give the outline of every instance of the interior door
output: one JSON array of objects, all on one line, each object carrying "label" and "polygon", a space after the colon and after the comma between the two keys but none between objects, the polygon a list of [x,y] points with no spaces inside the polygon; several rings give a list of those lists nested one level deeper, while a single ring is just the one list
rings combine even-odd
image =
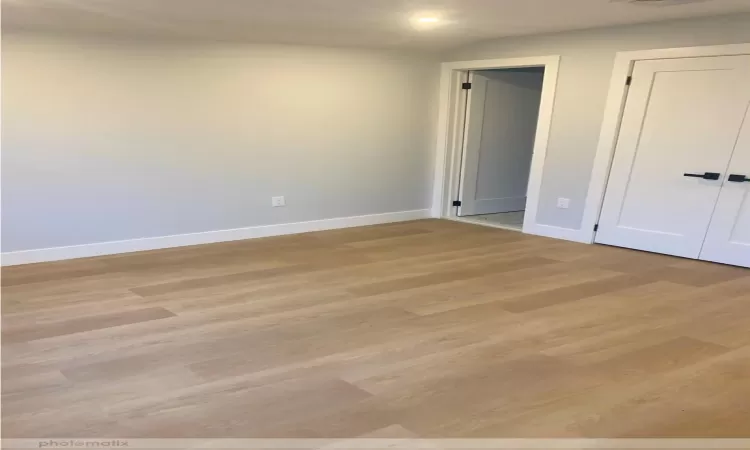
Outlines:
[{"label": "interior door", "polygon": [[749,81],[750,56],[730,56],[640,61],[635,64],[599,223],[596,242],[697,259],[700,253],[750,99],[750,93],[746,87]]},{"label": "interior door", "polygon": [[461,182],[459,196],[461,203],[458,212],[459,216],[499,213],[524,210],[535,135],[538,118],[544,72],[540,69],[489,71],[480,73],[470,72],[471,87],[468,97]]},{"label": "interior door", "polygon": [[[750,267],[750,106],[746,111],[745,120],[730,163],[727,176],[719,197],[699,259],[747,267]],[[750,72],[747,79],[750,80]]]}]

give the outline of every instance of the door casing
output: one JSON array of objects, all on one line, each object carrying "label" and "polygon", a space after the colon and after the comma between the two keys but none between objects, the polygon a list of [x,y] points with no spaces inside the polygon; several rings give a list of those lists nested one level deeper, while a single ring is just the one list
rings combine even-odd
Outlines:
[{"label": "door casing", "polygon": [[549,56],[448,62],[441,64],[440,95],[438,117],[438,126],[431,214],[433,217],[460,220],[452,203],[457,199],[462,151],[466,98],[466,91],[462,89],[462,83],[466,81],[467,71],[475,70],[544,67],[544,74],[539,113],[527,193],[526,211],[523,229],[525,233],[554,237],[556,227],[536,224],[536,216],[548,143],[559,69],[560,55]]}]

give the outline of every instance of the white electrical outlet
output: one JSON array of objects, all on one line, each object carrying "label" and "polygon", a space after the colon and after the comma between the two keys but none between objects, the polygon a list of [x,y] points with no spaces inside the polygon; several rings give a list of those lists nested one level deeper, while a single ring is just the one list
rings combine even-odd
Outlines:
[{"label": "white electrical outlet", "polygon": [[570,206],[570,199],[566,198],[558,198],[557,201],[557,207],[563,209],[568,209]]},{"label": "white electrical outlet", "polygon": [[272,197],[272,202],[271,202],[273,207],[282,207],[286,205],[285,202],[285,197],[283,196],[274,196],[276,197]]}]

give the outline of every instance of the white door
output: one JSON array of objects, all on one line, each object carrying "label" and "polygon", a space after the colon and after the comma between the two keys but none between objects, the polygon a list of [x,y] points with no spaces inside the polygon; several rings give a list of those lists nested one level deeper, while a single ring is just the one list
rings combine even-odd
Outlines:
[{"label": "white door", "polygon": [[750,55],[641,61],[635,64],[599,223],[595,242],[691,258],[699,256],[739,132],[750,101]]},{"label": "white door", "polygon": [[747,267],[750,267],[750,107],[746,112],[745,121],[732,157],[724,184],[720,194],[699,259]]},{"label": "white door", "polygon": [[468,99],[462,170],[459,198],[461,202],[458,212],[459,216],[486,214],[525,210],[527,189],[540,103],[543,77],[543,68],[524,71],[471,72],[470,76],[471,88]]}]

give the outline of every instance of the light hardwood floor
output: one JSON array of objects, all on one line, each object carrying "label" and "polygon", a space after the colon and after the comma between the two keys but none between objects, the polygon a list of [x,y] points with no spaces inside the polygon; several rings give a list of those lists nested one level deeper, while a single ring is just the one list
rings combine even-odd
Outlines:
[{"label": "light hardwood floor", "polygon": [[430,220],[2,269],[2,408],[4,437],[352,437],[375,433],[382,437],[750,437],[750,270],[607,247],[578,244],[467,224]]}]

